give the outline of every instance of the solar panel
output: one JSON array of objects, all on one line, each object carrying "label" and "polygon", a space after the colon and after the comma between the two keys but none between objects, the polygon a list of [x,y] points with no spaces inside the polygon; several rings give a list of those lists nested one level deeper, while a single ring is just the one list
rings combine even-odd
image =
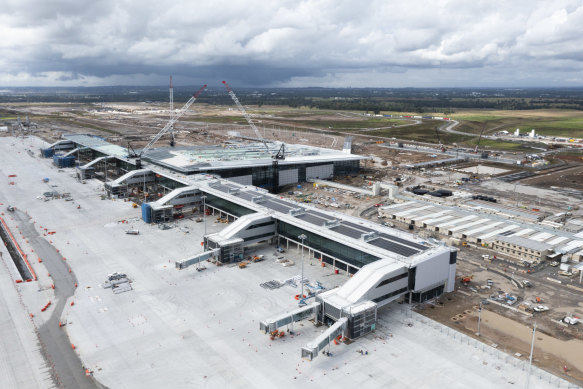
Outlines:
[{"label": "solar panel", "polygon": [[352,238],[359,239],[361,238],[362,232],[342,225],[340,225],[329,229],[333,231]]},{"label": "solar panel", "polygon": [[316,225],[321,226],[324,224],[325,220],[322,219],[313,215],[306,213],[299,215],[295,217],[297,218]]},{"label": "solar panel", "polygon": [[311,210],[307,210],[306,212],[310,213],[316,216],[326,220],[335,220],[335,218],[333,217],[317,211],[313,210],[309,209]]},{"label": "solar panel", "polygon": [[225,185],[221,184],[216,184],[211,188],[216,189],[222,192],[227,193],[229,192],[229,187]]},{"label": "solar panel", "polygon": [[288,211],[294,208],[286,205],[282,205],[273,201],[274,200],[270,199],[261,204],[262,205],[273,210],[286,214],[290,212]]},{"label": "solar panel", "polygon": [[367,242],[377,247],[408,257],[419,253],[419,250],[418,250],[392,242],[382,238],[377,238],[377,239]]},{"label": "solar panel", "polygon": [[427,247],[417,243],[404,239],[394,236],[385,234],[381,234],[381,238],[382,237],[389,240],[407,245],[423,251],[427,249]]},{"label": "solar panel", "polygon": [[235,196],[246,200],[251,201],[254,196],[254,195],[251,194],[246,192],[240,192],[236,194],[235,195]]},{"label": "solar panel", "polygon": [[342,221],[342,224],[346,225],[353,228],[361,230],[364,232],[373,232],[374,230],[370,228],[354,223],[347,221]]}]

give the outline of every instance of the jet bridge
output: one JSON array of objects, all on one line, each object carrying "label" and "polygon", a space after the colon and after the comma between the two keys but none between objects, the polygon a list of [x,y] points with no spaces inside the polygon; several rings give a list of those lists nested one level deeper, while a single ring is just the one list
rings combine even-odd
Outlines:
[{"label": "jet bridge", "polygon": [[331,326],[323,333],[314,340],[301,349],[301,354],[302,358],[312,361],[319,353],[322,350],[334,339],[339,335],[343,335],[348,325],[348,318],[344,317],[339,320]]},{"label": "jet bridge", "polygon": [[189,258],[181,260],[177,260],[175,263],[176,269],[180,270],[184,269],[190,266],[201,262],[218,255],[221,249],[213,249],[215,250],[206,251]]},{"label": "jet bridge", "polygon": [[308,305],[301,307],[290,312],[284,313],[280,315],[270,319],[265,320],[260,322],[260,330],[266,334],[276,330],[286,325],[303,320],[312,316],[315,317],[320,306],[321,303],[315,302]]}]

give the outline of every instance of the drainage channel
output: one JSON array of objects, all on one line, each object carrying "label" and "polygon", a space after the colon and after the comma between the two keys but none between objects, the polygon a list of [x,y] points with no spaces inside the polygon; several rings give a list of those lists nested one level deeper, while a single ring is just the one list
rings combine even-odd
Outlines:
[{"label": "drainage channel", "polygon": [[18,248],[15,243],[11,237],[11,234],[3,219],[0,217],[0,237],[3,243],[6,247],[23,281],[32,281],[33,277],[30,271],[27,266],[23,257],[20,253]]},{"label": "drainage channel", "polygon": [[20,230],[26,237],[37,254],[43,258],[43,263],[50,274],[55,287],[55,297],[56,301],[54,310],[49,319],[42,325],[38,327],[38,334],[42,347],[43,355],[52,367],[52,374],[57,387],[67,389],[94,389],[105,388],[105,386],[99,383],[94,378],[85,376],[85,369],[79,356],[73,348],[65,328],[60,326],[61,316],[68,298],[74,295],[77,283],[74,272],[70,271],[68,265],[56,248],[40,235],[27,215],[17,210],[14,216]]}]

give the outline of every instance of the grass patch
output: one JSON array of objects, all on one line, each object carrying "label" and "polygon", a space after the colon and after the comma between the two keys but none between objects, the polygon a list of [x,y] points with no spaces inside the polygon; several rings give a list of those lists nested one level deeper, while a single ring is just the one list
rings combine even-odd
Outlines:
[{"label": "grass patch", "polygon": [[583,111],[554,110],[546,109],[547,110],[507,111],[494,110],[492,111],[465,111],[454,115],[455,119],[459,120],[460,124],[457,128],[459,131],[470,132],[478,134],[485,123],[486,126],[485,134],[503,130],[511,132],[518,128],[524,133],[534,129],[539,135],[566,137],[572,137],[583,138]]},{"label": "grass patch", "polygon": [[395,125],[399,125],[405,123],[401,120],[384,118],[370,118],[363,120],[352,120],[344,118],[337,121],[326,118],[325,119],[309,120],[294,120],[293,122],[303,126],[316,127],[324,129],[332,129],[340,131],[345,130],[349,131],[390,126]]}]

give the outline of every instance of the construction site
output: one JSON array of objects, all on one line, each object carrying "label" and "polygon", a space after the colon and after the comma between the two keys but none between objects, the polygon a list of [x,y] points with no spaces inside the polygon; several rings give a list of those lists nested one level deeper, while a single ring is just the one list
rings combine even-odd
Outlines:
[{"label": "construction site", "polygon": [[304,124],[307,117],[348,122],[367,119],[361,113],[305,112],[273,107],[254,109],[243,106],[232,89],[223,81],[234,106],[194,104],[206,88],[205,84],[179,110],[168,104],[16,105],[1,108],[19,114],[0,138],[0,181],[2,286],[1,387],[198,387],[335,386],[466,387],[468,381],[478,388],[529,385],[534,388],[577,387],[583,385],[583,333],[579,321],[583,311],[583,214],[578,176],[583,165],[578,148],[551,148],[535,155],[480,149],[481,132],[475,148],[443,144],[440,134],[456,126],[455,118],[399,116],[393,126],[435,125],[435,144],[366,134],[367,128],[340,132]]}]

